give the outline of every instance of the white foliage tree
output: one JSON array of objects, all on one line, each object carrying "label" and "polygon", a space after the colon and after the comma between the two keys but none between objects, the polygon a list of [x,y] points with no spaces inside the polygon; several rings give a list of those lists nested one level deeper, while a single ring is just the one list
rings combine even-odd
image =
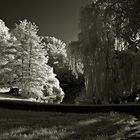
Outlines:
[{"label": "white foliage tree", "polygon": [[11,72],[12,74],[13,68],[11,64],[12,60],[13,61],[16,54],[16,50],[14,44],[15,38],[11,36],[11,34],[9,32],[8,26],[7,28],[5,24],[1,19],[0,21],[0,83],[3,87],[3,85],[7,85],[12,79],[13,78]]},{"label": "white foliage tree", "polygon": [[46,38],[45,36],[43,40],[46,44],[46,46],[45,47],[49,56],[49,60],[48,62],[50,66],[63,67],[67,65],[68,64],[68,60],[66,50],[66,44],[60,40],[54,37],[50,37],[46,36]]},{"label": "white foliage tree", "polygon": [[63,99],[64,94],[60,87],[59,86],[59,81],[57,86],[54,86],[53,84],[50,86],[51,77],[54,81],[57,81],[53,72],[53,69],[49,66],[47,64],[48,60],[46,56],[47,55],[43,48],[44,48],[44,44],[42,42],[41,44],[42,39],[41,37],[37,35],[38,30],[37,26],[33,23],[29,22],[26,20],[23,21],[21,21],[19,25],[16,25],[16,27],[13,31],[13,35],[17,38],[17,48],[18,52],[15,61],[16,64],[20,63],[20,68],[19,66],[17,72],[18,78],[17,77],[18,83],[18,85],[26,95],[27,92],[29,96],[36,96],[43,97],[44,95],[44,93],[42,91],[44,86],[48,87],[49,85],[52,90],[49,91],[49,88],[46,88],[49,94],[47,95],[49,96],[54,93],[53,87],[56,87],[62,91],[58,93],[58,95],[53,98],[53,102],[59,96],[61,96]]}]

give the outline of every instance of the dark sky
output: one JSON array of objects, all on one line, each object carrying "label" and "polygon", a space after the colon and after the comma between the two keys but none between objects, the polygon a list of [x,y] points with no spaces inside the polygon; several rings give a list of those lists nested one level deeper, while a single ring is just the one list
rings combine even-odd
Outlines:
[{"label": "dark sky", "polygon": [[39,26],[39,34],[43,36],[47,35],[50,36],[54,36],[58,38],[64,40],[62,41],[67,42],[70,40],[76,40],[79,29],[79,16],[80,8],[90,2],[92,0],[1,0],[0,3],[0,19],[4,20],[6,24],[9,28],[14,28],[14,24],[19,22],[19,20],[28,19],[28,20],[37,23],[35,24]]}]

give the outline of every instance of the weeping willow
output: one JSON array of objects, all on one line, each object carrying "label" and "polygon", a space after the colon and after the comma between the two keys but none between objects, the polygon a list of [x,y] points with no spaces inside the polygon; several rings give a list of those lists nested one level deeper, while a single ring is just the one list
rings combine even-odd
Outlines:
[{"label": "weeping willow", "polygon": [[[96,0],[82,9],[81,12],[80,24],[81,32],[79,35],[79,40],[76,42],[71,42],[68,48],[68,52],[70,61],[70,65],[76,75],[78,76],[79,68],[85,77],[86,96],[90,101],[96,100],[96,102],[100,101],[103,103],[108,103],[112,101],[115,97],[132,92],[134,86],[133,61],[131,54],[128,52],[128,48],[133,46],[136,44],[132,40],[139,29],[139,24],[135,24],[135,30],[133,30],[132,20],[134,5],[136,6],[138,0],[131,2],[128,0],[120,1],[122,0],[111,1],[113,0]],[[132,10],[128,16],[128,13],[130,8]]]}]

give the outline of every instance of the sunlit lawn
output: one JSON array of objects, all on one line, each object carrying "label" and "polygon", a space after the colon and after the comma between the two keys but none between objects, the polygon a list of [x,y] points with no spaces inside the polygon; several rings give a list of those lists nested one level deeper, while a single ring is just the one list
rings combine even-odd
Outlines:
[{"label": "sunlit lawn", "polygon": [[4,109],[0,109],[0,140],[106,140],[110,139],[114,140],[118,138],[122,139],[127,135],[129,134],[131,126],[134,124],[135,120],[134,116],[122,114],[110,112],[111,113],[107,113],[85,114],[72,114],[58,113],[42,112],[24,111],[20,111]]}]

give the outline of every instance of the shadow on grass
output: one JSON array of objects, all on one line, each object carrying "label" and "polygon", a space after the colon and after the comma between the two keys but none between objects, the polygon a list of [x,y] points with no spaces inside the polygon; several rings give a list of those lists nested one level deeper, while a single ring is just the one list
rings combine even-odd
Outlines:
[{"label": "shadow on grass", "polygon": [[131,131],[131,126],[135,124],[135,117],[129,115],[110,112],[111,113],[106,113],[84,114],[76,114],[54,113],[44,112],[24,111],[20,111],[4,109],[0,109],[0,140],[107,140],[112,139],[112,140],[125,138],[127,134]]}]

